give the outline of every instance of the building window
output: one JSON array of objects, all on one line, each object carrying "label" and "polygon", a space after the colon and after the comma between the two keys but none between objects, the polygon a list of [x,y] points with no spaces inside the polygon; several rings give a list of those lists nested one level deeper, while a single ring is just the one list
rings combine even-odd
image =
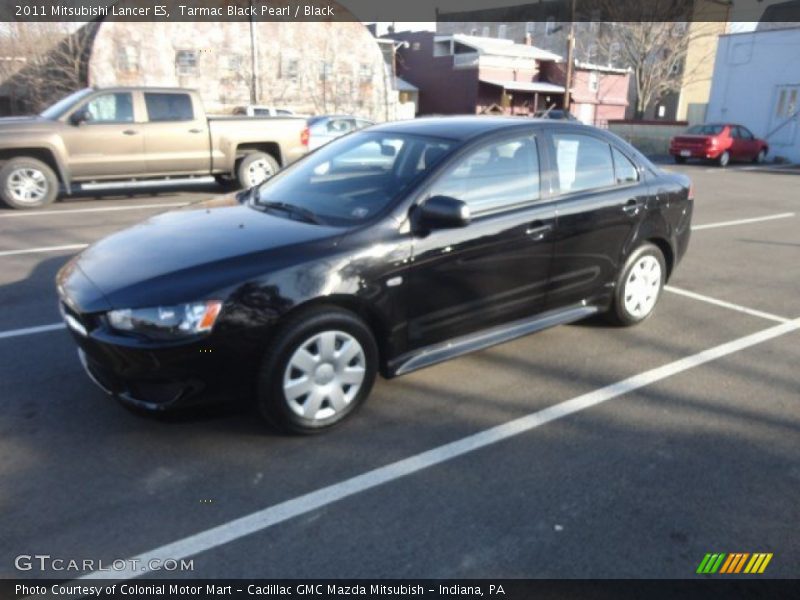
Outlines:
[{"label": "building window", "polygon": [[598,72],[592,71],[589,75],[588,85],[591,92],[597,92],[599,85],[599,77]]},{"label": "building window", "polygon": [[224,66],[225,71],[229,74],[237,74],[241,72],[243,68],[244,61],[242,55],[236,54],[231,54],[226,56]]},{"label": "building window", "polygon": [[175,58],[176,70],[179,75],[191,75],[196,73],[198,64],[198,53],[194,50],[180,50],[176,52]]},{"label": "building window", "polygon": [[505,24],[501,24],[499,25],[498,26],[498,38],[505,39],[507,36],[507,25]]},{"label": "building window", "polygon": [[556,32],[556,28],[555,21],[555,17],[551,16],[547,18],[546,23],[545,31],[546,35],[550,35]]},{"label": "building window", "polygon": [[320,68],[319,75],[320,81],[326,81],[330,79],[332,72],[332,64],[326,61],[320,62]]},{"label": "building window", "polygon": [[371,64],[367,63],[361,63],[359,67],[359,79],[361,83],[368,83],[372,81],[373,75],[373,69]]},{"label": "building window", "polygon": [[619,59],[621,45],[617,42],[615,42],[610,45],[609,52],[609,64],[615,64]]},{"label": "building window", "polygon": [[295,81],[298,79],[299,69],[299,59],[292,57],[283,56],[281,61],[280,78],[289,81]]},{"label": "building window", "polygon": [[489,37],[490,35],[490,30],[489,26],[483,26],[482,31],[482,36],[485,37]]},{"label": "building window", "polygon": [[131,45],[126,45],[124,46],[118,46],[116,50],[116,60],[118,70],[123,73],[135,73],[139,71],[139,56],[138,47]]},{"label": "building window", "polygon": [[419,51],[421,47],[421,46],[420,42],[413,42],[411,46],[411,50],[414,51]]}]

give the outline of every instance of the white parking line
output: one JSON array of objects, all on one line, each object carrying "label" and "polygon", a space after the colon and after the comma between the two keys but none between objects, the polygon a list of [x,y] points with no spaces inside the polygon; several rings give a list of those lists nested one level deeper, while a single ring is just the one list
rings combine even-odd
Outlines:
[{"label": "white parking line", "polygon": [[636,375],[618,382],[511,421],[466,437],[272,506],[143,553],[126,562],[129,567],[123,571],[108,570],[91,572],[79,579],[107,579],[126,580],[138,577],[148,572],[150,560],[167,558],[178,560],[187,558],[231,542],[349,497],[522,434],[548,423],[596,406],[607,401],[747,348],[800,329],[800,319],[795,319],[714,347]]},{"label": "white parking line", "polygon": [[0,339],[4,339],[53,331],[65,328],[65,323],[55,323],[53,324],[11,330],[0,332]]},{"label": "white parking line", "polygon": [[89,244],[82,243],[84,244],[76,244],[56,246],[32,248],[27,249],[4,251],[0,251],[0,257],[33,253],[58,252],[56,251],[82,249],[88,247]]},{"label": "white parking line", "polygon": [[713,223],[707,224],[695,225],[691,227],[692,231],[739,225],[765,221],[794,217],[796,213],[790,212],[788,213],[782,213],[773,215],[737,220]]},{"label": "white parking line", "polygon": [[41,216],[83,214],[83,213],[104,212],[123,211],[138,210],[156,208],[169,208],[185,206],[189,204],[188,202],[174,202],[172,203],[146,204],[131,206],[89,208],[39,211],[13,212],[6,212],[0,213],[0,218],[33,217]]},{"label": "white parking line", "polygon": [[679,288],[673,286],[667,285],[664,289],[675,294],[701,301],[718,306],[741,312],[750,315],[782,323],[790,322],[790,319],[769,313],[753,309],[748,308],[744,306],[735,304]]}]

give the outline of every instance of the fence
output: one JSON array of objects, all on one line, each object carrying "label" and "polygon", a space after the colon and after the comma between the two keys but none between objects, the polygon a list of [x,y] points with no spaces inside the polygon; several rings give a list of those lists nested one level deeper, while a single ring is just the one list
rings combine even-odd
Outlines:
[{"label": "fence", "polygon": [[621,120],[608,120],[608,130],[628,141],[646,155],[668,155],[669,142],[673,136],[685,133],[689,122],[683,121],[643,121]]}]

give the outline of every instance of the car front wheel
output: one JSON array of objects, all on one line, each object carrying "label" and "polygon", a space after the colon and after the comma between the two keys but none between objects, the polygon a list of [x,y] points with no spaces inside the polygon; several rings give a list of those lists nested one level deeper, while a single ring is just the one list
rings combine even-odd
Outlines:
[{"label": "car front wheel", "polygon": [[633,252],[626,262],[617,282],[613,304],[609,313],[610,319],[618,324],[627,326],[636,324],[648,318],[653,312],[664,285],[666,277],[666,266],[663,254],[659,248],[653,244],[647,242]]},{"label": "car front wheel", "polygon": [[717,159],[717,162],[720,167],[727,167],[730,162],[730,154],[727,150],[723,151]]},{"label": "car front wheel", "polygon": [[56,174],[48,165],[38,159],[26,157],[19,157],[7,161],[0,170],[0,196],[5,204],[12,208],[19,209],[27,209],[38,208],[52,203],[57,197],[59,184]]},{"label": "car front wheel", "polygon": [[354,412],[365,400],[369,394],[376,375],[378,358],[377,345],[371,332],[364,322],[351,312],[332,307],[326,307],[299,315],[284,325],[273,341],[261,367],[258,384],[258,408],[266,420],[284,430],[305,434],[320,432],[336,424]]}]

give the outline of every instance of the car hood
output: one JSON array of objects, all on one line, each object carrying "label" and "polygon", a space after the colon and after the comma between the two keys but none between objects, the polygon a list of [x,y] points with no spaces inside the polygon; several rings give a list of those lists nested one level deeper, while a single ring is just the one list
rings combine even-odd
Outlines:
[{"label": "car hood", "polygon": [[[232,195],[153,217],[139,224],[111,235],[92,245],[65,266],[59,276],[59,288],[67,293],[80,311],[92,312],[118,308],[132,308],[175,304],[208,298],[229,288],[306,259],[322,249],[335,245],[343,229],[305,223],[262,212],[241,204]],[[82,276],[92,285],[80,285]]]},{"label": "car hood", "polygon": [[6,117],[0,118],[0,132],[5,133],[31,131],[51,131],[63,127],[61,123],[56,121],[52,121],[39,116],[28,116],[24,117]]}]

